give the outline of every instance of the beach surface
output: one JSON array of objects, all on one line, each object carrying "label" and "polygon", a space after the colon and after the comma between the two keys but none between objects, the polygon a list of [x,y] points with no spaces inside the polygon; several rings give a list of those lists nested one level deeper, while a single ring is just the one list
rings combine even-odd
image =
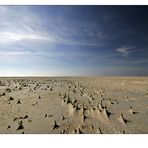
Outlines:
[{"label": "beach surface", "polygon": [[148,134],[148,77],[32,77],[4,78],[0,77],[0,134]]}]

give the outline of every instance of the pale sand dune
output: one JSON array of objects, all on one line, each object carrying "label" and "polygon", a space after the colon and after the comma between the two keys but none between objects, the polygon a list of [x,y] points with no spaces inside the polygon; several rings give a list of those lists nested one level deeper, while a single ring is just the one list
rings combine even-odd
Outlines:
[{"label": "pale sand dune", "polygon": [[0,133],[5,133],[36,134],[57,133],[64,134],[68,133],[77,134],[91,133],[95,134],[126,133],[148,133],[148,77],[72,77],[50,78],[45,78],[0,78]]}]

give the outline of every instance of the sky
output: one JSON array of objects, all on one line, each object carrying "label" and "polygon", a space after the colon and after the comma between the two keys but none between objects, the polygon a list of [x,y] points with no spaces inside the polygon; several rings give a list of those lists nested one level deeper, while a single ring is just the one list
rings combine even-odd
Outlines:
[{"label": "sky", "polygon": [[0,76],[103,76],[148,76],[148,6],[0,6]]}]

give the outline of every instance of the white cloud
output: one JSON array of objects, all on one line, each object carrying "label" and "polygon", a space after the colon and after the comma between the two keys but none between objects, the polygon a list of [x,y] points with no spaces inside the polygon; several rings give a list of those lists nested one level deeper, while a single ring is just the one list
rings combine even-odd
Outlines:
[{"label": "white cloud", "polygon": [[22,55],[30,54],[32,52],[24,51],[18,51],[20,52],[14,51],[10,52],[4,51],[1,52],[0,50],[0,55],[3,56],[11,56],[15,55],[13,56]]},{"label": "white cloud", "polygon": [[122,55],[127,57],[131,49],[135,49],[135,47],[122,47],[117,49],[116,50],[116,51],[121,53]]},{"label": "white cloud", "polygon": [[53,38],[46,35],[39,34],[35,33],[31,33],[19,32],[21,33],[17,32],[0,32],[0,44],[1,42],[3,43],[7,43],[19,41],[24,40],[40,40],[49,41],[53,41]]},{"label": "white cloud", "polygon": [[[58,21],[60,23],[57,23],[56,17],[54,21],[52,17],[50,17],[46,20],[40,15],[34,11],[33,11],[27,7],[4,6],[0,6],[0,42],[0,46],[3,44],[11,44],[16,42],[18,43],[23,40],[27,41],[31,40],[38,41],[49,41],[50,43],[59,44],[57,43],[64,44],[76,45],[85,46],[98,46],[102,45],[101,41],[95,41],[94,43],[93,37],[98,37],[99,39],[102,35],[102,33],[97,33],[95,30],[93,31],[91,26],[88,24],[84,26],[84,24],[80,25],[75,25],[75,27],[72,27],[67,23],[63,20]],[[86,39],[86,35],[87,36],[91,38],[90,40]],[[47,21],[49,23],[48,28],[46,25]],[[79,40],[79,37],[81,37],[81,40]]]},{"label": "white cloud", "polygon": [[[49,41],[53,41],[53,37],[46,33],[46,30],[43,30],[41,26],[42,21],[40,21],[41,17],[40,19],[37,14],[32,12],[27,8],[29,7],[6,6],[0,6],[0,41],[1,45],[4,44],[22,41],[23,40],[36,40]],[[18,12],[21,11],[20,13]]]}]

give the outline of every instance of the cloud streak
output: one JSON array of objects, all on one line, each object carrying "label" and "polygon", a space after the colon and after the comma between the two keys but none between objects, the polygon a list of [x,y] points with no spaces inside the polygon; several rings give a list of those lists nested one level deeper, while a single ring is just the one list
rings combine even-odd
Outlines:
[{"label": "cloud streak", "polygon": [[[45,41],[49,41],[49,43],[57,44],[61,44],[87,46],[102,46],[102,44],[100,41],[103,35],[103,32],[97,29],[97,25],[95,29],[90,27],[92,26],[91,25],[77,24],[76,25],[71,27],[71,24],[67,23],[65,19],[65,18],[60,19],[60,20],[57,24],[58,17],[53,19],[53,16],[49,16],[48,18],[44,19],[45,16],[38,15],[37,11],[33,11],[27,7],[20,7],[0,6],[0,11],[3,16],[4,17],[0,17],[0,43],[7,43],[20,42],[23,40],[27,41],[32,40]],[[21,14],[17,12],[21,10]],[[49,25],[49,27],[47,27],[47,22]],[[98,38],[97,40],[95,39]]]},{"label": "cloud streak", "polygon": [[18,42],[24,40],[35,40],[39,41],[37,40],[46,41],[53,41],[53,39],[51,37],[40,34],[34,33],[29,33],[19,32],[21,33],[17,32],[0,32],[0,42],[3,43]]},{"label": "cloud streak", "polygon": [[137,47],[124,47],[126,46],[119,48],[116,49],[117,52],[121,53],[124,57],[128,57],[129,54],[131,50],[135,49]]}]

